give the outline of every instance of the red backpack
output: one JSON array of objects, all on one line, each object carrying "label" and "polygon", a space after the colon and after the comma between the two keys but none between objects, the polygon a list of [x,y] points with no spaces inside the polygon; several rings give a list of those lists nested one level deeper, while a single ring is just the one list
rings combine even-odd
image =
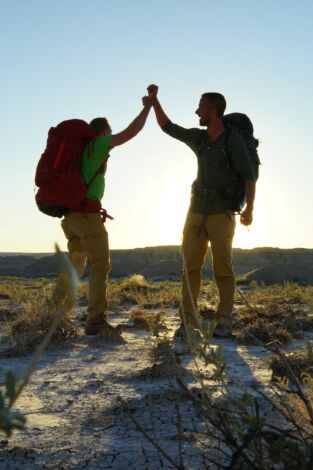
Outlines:
[{"label": "red backpack", "polygon": [[49,130],[46,148],[38,163],[35,178],[35,183],[39,188],[35,197],[37,205],[40,211],[48,215],[55,217],[61,217],[71,210],[77,210],[85,198],[86,190],[97,174],[98,171],[87,185],[83,182],[80,172],[80,161],[84,148],[95,136],[94,131],[85,121],[77,119],[73,119],[62,122]]}]

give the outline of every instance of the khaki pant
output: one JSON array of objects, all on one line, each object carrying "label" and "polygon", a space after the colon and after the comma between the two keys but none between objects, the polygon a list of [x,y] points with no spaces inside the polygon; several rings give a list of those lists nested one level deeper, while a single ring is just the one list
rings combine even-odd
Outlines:
[{"label": "khaki pant", "polygon": [[[96,213],[86,213],[72,212],[65,216],[61,223],[65,235],[68,241],[68,245],[69,256],[79,276],[83,275],[87,258],[90,264],[91,270],[89,281],[89,302],[87,323],[96,324],[100,323],[107,318],[108,311],[107,296],[107,283],[110,264],[108,238],[108,234],[102,222],[100,214]],[[61,275],[54,291],[52,300],[57,303],[64,299],[65,294],[64,285]]]},{"label": "khaki pant", "polygon": [[[231,211],[206,216],[205,224],[203,214],[188,212],[183,234],[182,251],[184,259],[184,269],[182,277],[182,298],[179,312],[182,319],[184,313],[187,322],[196,325],[197,320],[194,317],[193,305],[197,311],[197,300],[199,295],[201,283],[201,276],[209,241],[211,246],[213,271],[219,294],[220,299],[216,313],[216,321],[220,324],[227,326],[231,326],[232,318],[231,319],[234,299],[235,279],[232,267],[232,244],[235,228],[235,216]],[[200,320],[198,313],[196,313],[198,320]],[[198,232],[203,224],[203,229]]]}]

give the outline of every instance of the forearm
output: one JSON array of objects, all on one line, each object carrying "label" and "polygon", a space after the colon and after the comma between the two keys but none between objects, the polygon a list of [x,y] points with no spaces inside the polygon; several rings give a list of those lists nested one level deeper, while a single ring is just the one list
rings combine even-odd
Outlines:
[{"label": "forearm", "polygon": [[158,123],[161,128],[164,127],[167,122],[170,121],[170,120],[166,114],[165,113],[158,99],[156,97],[153,102],[153,107],[155,112],[156,118]]},{"label": "forearm", "polygon": [[129,125],[125,130],[124,132],[128,133],[131,137],[129,138],[131,138],[137,135],[143,128],[145,124],[146,120],[151,108],[151,104],[144,106],[142,110],[139,114]]},{"label": "forearm", "polygon": [[121,132],[117,134],[112,136],[112,141],[111,139],[110,147],[112,148],[116,146],[121,145],[128,141],[137,135],[141,131],[145,124],[148,115],[151,108],[151,104],[149,103],[144,106],[142,110],[136,118],[130,123],[128,127]]},{"label": "forearm", "polygon": [[240,219],[241,224],[242,224],[246,226],[252,225],[251,224],[253,220],[253,211],[254,203],[256,188],[256,184],[254,180],[246,180],[245,183],[246,202],[246,206],[241,214]]},{"label": "forearm", "polygon": [[251,180],[246,180],[245,183],[246,203],[246,210],[253,211],[254,205],[255,196],[256,190],[256,185],[255,181]]}]

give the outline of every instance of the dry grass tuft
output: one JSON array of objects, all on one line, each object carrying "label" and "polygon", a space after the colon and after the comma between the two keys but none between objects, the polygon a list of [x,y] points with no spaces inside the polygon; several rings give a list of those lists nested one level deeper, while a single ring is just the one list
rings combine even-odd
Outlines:
[{"label": "dry grass tuft", "polygon": [[133,323],[134,328],[147,330],[152,332],[156,336],[158,336],[160,332],[168,330],[164,322],[165,317],[166,313],[161,311],[157,312],[150,311],[142,309],[137,309],[132,311],[130,315],[130,319]]},{"label": "dry grass tuft", "polygon": [[[284,354],[288,362],[288,366],[279,356],[275,356],[271,359],[270,366],[273,372],[272,379],[276,380],[277,378],[282,379],[293,380],[293,374],[301,381],[305,380],[308,376],[313,378],[313,349],[311,345],[307,344],[305,348],[300,349]],[[290,372],[289,367],[292,371],[292,375]]]},{"label": "dry grass tuft", "polygon": [[[6,330],[6,334],[11,342],[12,347],[2,352],[2,356],[26,354],[33,351],[47,333],[50,327],[56,312],[55,308],[47,302],[51,295],[53,284],[50,280],[43,278],[37,279],[10,278],[2,279],[0,286],[0,294],[5,297],[3,300],[6,304],[1,308],[0,319],[2,329]],[[58,343],[69,337],[77,335],[77,330],[72,321],[69,317],[63,317],[52,337],[52,344]]]},{"label": "dry grass tuft", "polygon": [[182,374],[183,370],[180,368],[179,363],[172,349],[171,341],[165,336],[158,338],[154,343],[149,352],[150,357],[152,362],[152,366],[146,368],[140,372],[137,378],[142,379],[153,378],[157,379],[164,378],[171,378],[179,376]]},{"label": "dry grass tuft", "polygon": [[238,327],[237,336],[238,340],[246,344],[255,344],[259,340],[265,343],[276,341],[284,345],[295,338],[303,338],[305,331],[313,329],[313,317],[311,309],[306,300],[308,293],[308,289],[288,283],[284,286],[274,286],[267,288],[260,288],[245,292],[245,296],[251,307],[244,306],[238,309],[235,319]]},{"label": "dry grass tuft", "polygon": [[123,305],[128,306],[133,305],[137,305],[144,308],[171,308],[179,306],[180,296],[180,288],[178,283],[172,281],[150,282],[146,280],[142,275],[133,275],[133,276],[119,280],[112,280],[109,282],[108,295],[108,300],[110,305]]},{"label": "dry grass tuft", "polygon": [[[36,347],[42,340],[49,330],[55,315],[55,310],[46,304],[29,303],[25,304],[20,312],[8,323],[7,333],[11,340],[12,344],[12,351],[15,355],[26,354],[34,350]],[[78,331],[74,324],[73,320],[68,316],[64,315],[61,319],[52,338],[52,344],[59,343],[70,337],[74,337],[78,335]],[[7,354],[5,350],[3,354]]]}]

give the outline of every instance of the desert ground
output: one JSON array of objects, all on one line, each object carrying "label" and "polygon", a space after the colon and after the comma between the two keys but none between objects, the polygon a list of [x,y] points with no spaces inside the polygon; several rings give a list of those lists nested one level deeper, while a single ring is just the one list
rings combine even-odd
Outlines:
[{"label": "desert ground", "polygon": [[[169,468],[192,469],[221,468],[309,468],[313,461],[313,430],[311,413],[313,356],[311,346],[313,338],[312,287],[291,283],[267,286],[245,279],[236,294],[233,339],[214,339],[209,331],[217,299],[217,294],[213,281],[203,282],[199,306],[204,321],[203,340],[198,344],[187,345],[172,338],[179,323],[178,310],[180,283],[175,281],[148,281],[141,274],[109,282],[110,324],[123,326],[122,339],[84,335],[83,326],[86,318],[87,286],[85,280],[81,285],[73,317],[75,326],[62,320],[29,383],[13,408],[26,418],[25,430],[14,430],[11,435],[0,433],[0,469],[7,469],[127,469],[150,469]],[[55,279],[10,277],[0,279],[0,383],[4,394],[6,372],[11,371],[20,379],[24,378],[37,346],[45,335],[50,320],[42,310],[43,301],[51,291]],[[291,359],[292,376],[284,369],[280,354]],[[292,445],[300,447],[291,456],[284,450]],[[299,426],[303,429],[303,442],[298,440]],[[294,412],[291,422],[287,415]]]}]

